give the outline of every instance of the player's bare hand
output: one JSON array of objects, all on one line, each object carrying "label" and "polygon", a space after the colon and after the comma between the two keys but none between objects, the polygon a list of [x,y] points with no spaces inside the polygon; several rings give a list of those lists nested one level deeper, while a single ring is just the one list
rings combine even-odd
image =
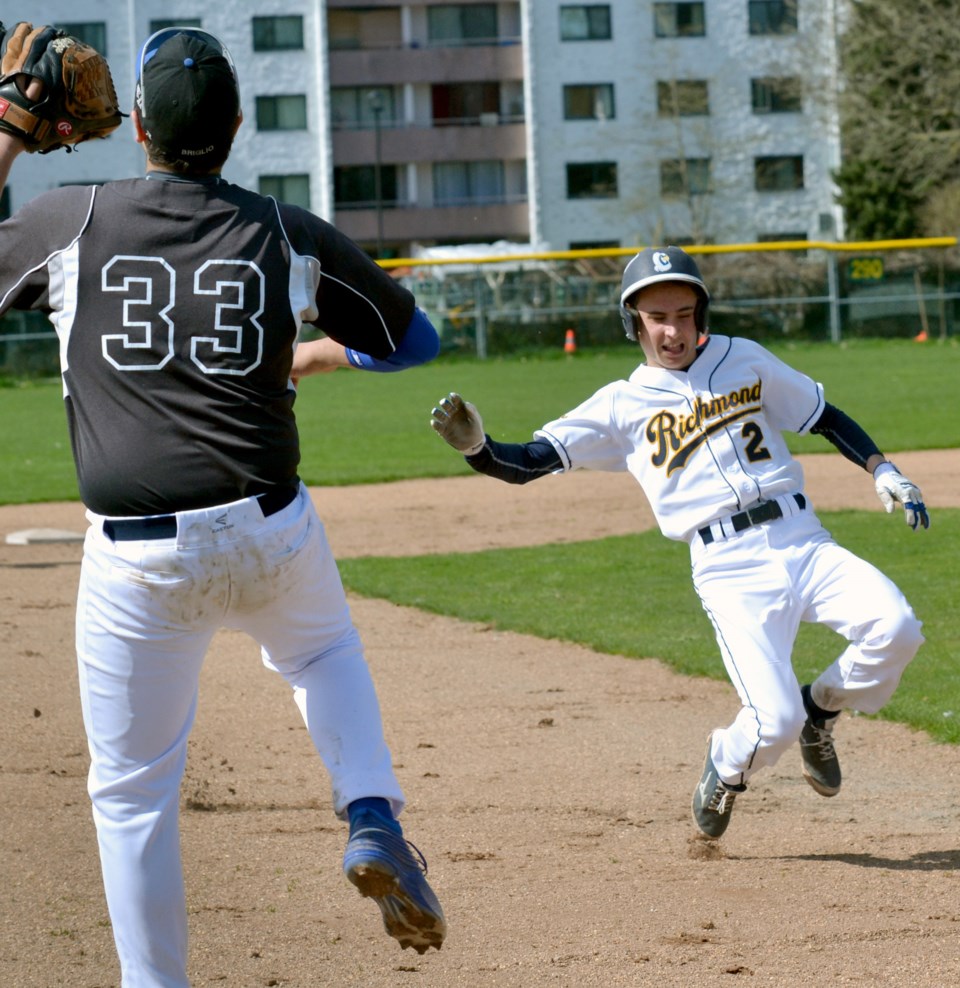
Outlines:
[{"label": "player's bare hand", "polygon": [[879,469],[875,479],[875,485],[877,493],[887,512],[891,514],[899,503],[904,509],[906,523],[915,531],[920,527],[929,528],[930,522],[921,491],[903,475],[894,468],[885,470]]},{"label": "player's bare hand", "polygon": [[475,406],[462,398],[459,394],[452,392],[447,396],[442,398],[432,412],[430,423],[432,428],[451,446],[467,456],[474,455],[482,449],[485,443],[485,435],[482,420]]}]

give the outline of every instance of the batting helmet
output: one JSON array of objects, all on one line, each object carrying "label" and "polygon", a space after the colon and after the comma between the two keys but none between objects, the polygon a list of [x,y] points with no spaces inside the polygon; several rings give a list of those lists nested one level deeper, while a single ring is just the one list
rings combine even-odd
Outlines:
[{"label": "batting helmet", "polygon": [[677,281],[692,284],[698,296],[695,318],[697,329],[702,333],[706,331],[708,307],[710,296],[696,263],[686,252],[674,245],[663,248],[647,248],[641,251],[630,260],[623,272],[620,301],[620,312],[626,334],[629,339],[637,342],[640,325],[640,317],[636,308],[626,301],[648,285],[661,282]]}]

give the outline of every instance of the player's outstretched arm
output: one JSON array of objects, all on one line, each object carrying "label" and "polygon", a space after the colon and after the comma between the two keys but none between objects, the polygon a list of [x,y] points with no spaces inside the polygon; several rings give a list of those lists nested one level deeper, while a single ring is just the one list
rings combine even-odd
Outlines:
[{"label": "player's outstretched arm", "polygon": [[524,443],[504,443],[495,441],[485,433],[482,420],[476,407],[456,393],[452,392],[439,401],[432,413],[430,425],[449,445],[463,453],[469,466],[475,471],[512,484],[524,484],[543,476],[564,470],[561,458],[551,442],[543,438]]}]

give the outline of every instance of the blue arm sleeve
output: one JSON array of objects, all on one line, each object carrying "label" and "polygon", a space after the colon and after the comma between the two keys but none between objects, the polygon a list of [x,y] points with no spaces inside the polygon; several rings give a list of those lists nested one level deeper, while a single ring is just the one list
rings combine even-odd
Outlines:
[{"label": "blue arm sleeve", "polygon": [[346,348],[347,358],[353,366],[365,370],[383,373],[395,372],[426,363],[434,359],[439,354],[440,344],[438,333],[422,309],[417,307],[400,345],[387,359],[379,359],[350,348]]}]

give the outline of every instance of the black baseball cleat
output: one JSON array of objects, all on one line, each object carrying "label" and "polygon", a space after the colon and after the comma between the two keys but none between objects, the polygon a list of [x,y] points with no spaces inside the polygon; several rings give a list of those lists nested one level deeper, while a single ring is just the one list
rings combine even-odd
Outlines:
[{"label": "black baseball cleat", "polygon": [[693,794],[692,809],[694,821],[705,836],[714,839],[721,837],[728,827],[736,797],[747,789],[746,784],[734,785],[723,782],[719,777],[712,759],[712,733],[708,736],[705,763],[701,778]]},{"label": "black baseball cleat", "polygon": [[810,786],[822,796],[829,797],[836,795],[840,791],[842,778],[839,761],[834,744],[832,732],[840,713],[833,716],[817,716],[809,711],[812,703],[809,684],[802,687],[803,700],[808,714],[799,738],[803,776]]},{"label": "black baseball cleat", "polygon": [[[364,811],[351,818],[350,834],[343,861],[343,870],[349,881],[366,897],[372,898],[380,908],[385,929],[405,949],[412,946],[421,955],[431,947],[440,950],[447,927],[441,906],[426,879],[426,863],[419,851],[392,828],[375,811]],[[411,848],[419,857],[414,858]]]}]

